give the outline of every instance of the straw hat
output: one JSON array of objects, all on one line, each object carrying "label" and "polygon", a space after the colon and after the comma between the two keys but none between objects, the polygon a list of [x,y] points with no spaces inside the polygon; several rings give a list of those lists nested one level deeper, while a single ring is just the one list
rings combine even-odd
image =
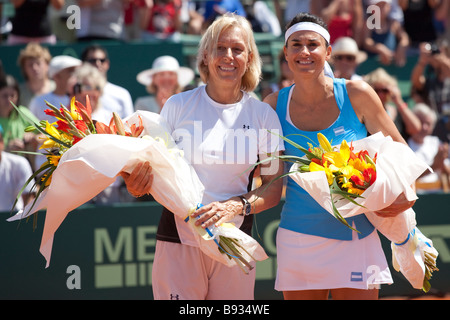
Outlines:
[{"label": "straw hat", "polygon": [[360,51],[356,42],[356,41],[349,37],[339,37],[335,42],[332,47],[332,57],[336,56],[337,55],[352,55],[356,57],[356,62],[359,64],[363,62],[367,59],[367,53]]},{"label": "straw hat", "polygon": [[189,68],[184,67],[180,67],[178,61],[174,58],[170,56],[161,56],[153,61],[152,68],[140,72],[137,76],[137,81],[145,86],[149,86],[152,82],[153,75],[159,72],[168,71],[172,71],[177,73],[178,77],[178,82],[180,87],[184,87],[190,83],[194,78],[194,72]]}]

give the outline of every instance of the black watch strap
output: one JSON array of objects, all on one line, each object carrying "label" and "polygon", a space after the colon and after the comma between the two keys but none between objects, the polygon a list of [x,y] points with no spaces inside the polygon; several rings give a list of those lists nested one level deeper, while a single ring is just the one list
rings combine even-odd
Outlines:
[{"label": "black watch strap", "polygon": [[243,210],[241,214],[240,215],[246,216],[250,215],[251,211],[251,205],[247,199],[243,196],[239,196],[243,204]]}]

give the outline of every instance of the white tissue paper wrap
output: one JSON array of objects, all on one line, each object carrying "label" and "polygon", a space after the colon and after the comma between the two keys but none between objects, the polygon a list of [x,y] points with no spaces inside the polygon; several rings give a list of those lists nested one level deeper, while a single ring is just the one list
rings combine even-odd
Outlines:
[{"label": "white tissue paper wrap", "polygon": [[[410,233],[417,229],[414,209],[410,209],[394,217],[385,218],[378,216],[373,212],[387,207],[394,202],[401,193],[405,193],[406,198],[410,201],[417,200],[417,195],[411,187],[422,173],[431,169],[427,164],[417,157],[409,147],[401,143],[393,141],[390,136],[386,137],[380,132],[366,138],[351,142],[355,153],[361,150],[367,150],[372,159],[377,153],[376,168],[376,181],[362,194],[362,198],[353,199],[362,206],[356,205],[345,199],[338,199],[339,195],[334,199],[336,207],[344,219],[364,213],[375,228],[394,244],[404,242]],[[290,170],[290,177],[315,199],[326,211],[333,215],[330,191],[325,172],[321,171],[300,173],[297,164],[293,164]],[[408,241],[409,245],[413,242],[414,250],[406,245],[396,245],[392,252],[395,265],[414,287],[420,282],[420,290],[424,277],[423,259],[417,259],[414,254],[415,250],[423,250],[425,236],[414,242]]]},{"label": "white tissue paper wrap", "polygon": [[[46,209],[46,214],[40,250],[49,266],[54,235],[68,213],[91,199],[110,185],[121,171],[131,172],[140,160],[147,160],[152,167],[153,183],[150,192],[156,201],[178,216],[183,219],[200,204],[203,196],[204,188],[193,168],[187,161],[171,136],[164,119],[158,114],[145,111],[138,111],[124,119],[124,123],[139,125],[139,115],[143,121],[144,130],[139,138],[105,134],[93,134],[86,137],[73,146],[61,157],[58,167],[54,172],[50,186],[40,195],[31,211],[29,205],[7,220],[13,221],[25,218],[42,209]],[[228,234],[246,244],[245,249],[258,260],[263,260],[268,257],[258,242],[237,228],[233,226],[220,231],[224,234]],[[219,252],[217,245],[212,239],[206,241],[190,223],[201,251],[214,259],[231,266],[236,262]]]}]

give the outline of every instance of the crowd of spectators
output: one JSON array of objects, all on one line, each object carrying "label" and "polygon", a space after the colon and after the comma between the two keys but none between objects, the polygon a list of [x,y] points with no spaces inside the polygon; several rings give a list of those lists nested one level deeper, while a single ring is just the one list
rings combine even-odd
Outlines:
[{"label": "crowd of spectators", "polygon": [[[180,33],[199,34],[218,16],[228,11],[247,16],[256,32],[269,32],[281,37],[285,21],[289,21],[292,15],[301,11],[308,11],[321,17],[329,26],[333,51],[330,62],[336,77],[364,80],[371,85],[408,143],[436,172],[423,180],[437,182],[440,188],[448,188],[450,167],[448,146],[450,134],[450,0],[350,0],[282,1],[218,0],[214,1],[154,0],[11,0],[16,12],[10,20],[2,19],[2,45],[25,44],[18,57],[18,65],[25,81],[21,83],[4,73],[0,63],[0,119],[3,152],[38,150],[39,138],[23,131],[29,123],[20,118],[10,102],[25,110],[31,119],[45,119],[43,100],[51,101],[53,105],[68,104],[70,96],[76,96],[81,102],[88,93],[96,118],[105,122],[113,110],[123,118],[138,110],[160,111],[165,101],[170,95],[197,85],[193,71],[180,65],[173,57],[165,56],[155,60],[151,69],[143,70],[135,77],[147,90],[149,96],[132,98],[127,89],[108,81],[108,71],[111,63],[106,49],[93,43],[97,40],[146,41],[158,40],[179,41]],[[406,97],[401,94],[395,74],[388,74],[384,68],[390,66],[405,67],[408,57],[417,57],[417,62],[411,70],[411,93]],[[281,51],[279,56],[280,80],[263,79],[258,94],[261,99],[270,92],[292,84],[292,78]],[[46,46],[58,41],[75,41],[87,43],[80,60],[69,56],[52,57]],[[109,191],[93,199],[93,203],[108,203],[132,199],[123,195],[123,182],[118,178]],[[78,6],[81,22],[71,35],[58,31],[58,23],[69,21],[67,8],[74,4]],[[379,67],[366,74],[357,74],[358,66],[369,58],[374,59]],[[39,166],[39,160],[28,155],[28,162],[35,171]],[[5,2],[0,2],[0,8],[5,7]],[[0,157],[0,173],[3,164]]]}]

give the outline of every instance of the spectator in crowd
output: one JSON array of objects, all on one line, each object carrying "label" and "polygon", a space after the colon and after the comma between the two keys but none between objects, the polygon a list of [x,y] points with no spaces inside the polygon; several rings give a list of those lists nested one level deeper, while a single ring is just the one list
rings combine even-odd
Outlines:
[{"label": "spectator in crowd", "polygon": [[209,0],[205,1],[203,9],[204,21],[203,29],[205,30],[217,17],[222,15],[228,12],[234,13],[247,18],[246,12],[240,0]]},{"label": "spectator in crowd", "polygon": [[444,28],[443,33],[437,36],[445,40],[450,43],[450,1],[448,0],[441,0],[439,6],[435,8],[435,19],[443,24]]},{"label": "spectator in crowd", "polygon": [[294,16],[300,12],[310,12],[310,3],[314,1],[308,0],[286,0],[284,10],[281,16],[278,12],[281,11],[280,2],[281,1],[273,1],[274,5],[275,8],[280,21],[280,24],[284,26],[287,22],[291,21],[291,20]]},{"label": "spectator in crowd", "polygon": [[275,13],[268,5],[265,1],[250,1],[245,4],[244,8],[246,12],[247,19],[251,24],[254,32],[271,34],[276,37],[281,36],[282,32],[279,19]]},{"label": "spectator in crowd", "polygon": [[76,99],[86,106],[86,96],[89,96],[89,99],[92,110],[92,119],[98,121],[102,122],[108,125],[112,116],[112,112],[104,107],[101,97],[104,93],[104,89],[107,83],[105,76],[96,68],[90,64],[83,64],[82,66],[76,69],[73,75],[75,82],[72,91]]},{"label": "spectator in crowd", "polygon": [[330,31],[330,43],[331,45],[340,37],[346,36],[354,39],[357,43],[360,49],[362,46],[364,34],[363,29],[364,20],[362,0],[317,0],[311,1],[310,10],[311,13],[322,18],[327,25]]},{"label": "spectator in crowd", "polygon": [[[38,140],[37,135],[32,132],[25,132],[24,129],[31,124],[29,121],[38,122],[39,120],[31,113],[27,107],[20,105],[19,97],[20,93],[17,81],[12,75],[5,75],[0,78],[0,124],[3,129],[3,144],[7,151],[36,151],[38,144]],[[26,157],[32,165],[34,157],[31,155],[26,155]],[[14,109],[13,104],[25,115],[25,117],[21,116],[18,111]]]},{"label": "spectator in crowd", "polygon": [[382,64],[387,65],[394,63],[398,66],[403,67],[406,63],[406,55],[409,44],[409,38],[401,23],[397,20],[391,19],[390,15],[391,7],[391,0],[369,0],[369,4],[378,6],[380,9],[379,26],[372,29],[365,27],[366,34],[364,38],[363,48],[372,56],[377,55]]},{"label": "spectator in crowd", "polygon": [[46,102],[47,102],[54,106],[59,108],[60,105],[68,106],[70,102],[70,99],[68,87],[69,83],[73,83],[69,80],[73,75],[73,73],[77,67],[81,66],[82,61],[73,57],[65,55],[61,55],[52,58],[49,65],[49,70],[48,74],[50,79],[54,81],[56,85],[55,89],[51,92],[42,95],[36,96],[31,100],[29,107],[30,111],[40,120],[47,120],[51,122],[55,121],[55,117],[45,114],[44,110],[48,109]]},{"label": "spectator in crowd", "polygon": [[441,141],[448,143],[450,143],[450,114],[443,114],[438,120],[436,124],[435,128],[433,132],[433,135],[437,136]]},{"label": "spectator in crowd", "polygon": [[194,79],[194,72],[189,68],[185,67],[181,67],[176,59],[170,56],[161,56],[154,60],[151,69],[144,70],[137,75],[137,81],[146,87],[146,89],[150,96],[142,97],[138,98],[135,103],[135,110],[144,110],[159,113],[167,100],[169,98],[174,94],[179,93]]},{"label": "spectator in crowd", "polygon": [[357,67],[367,59],[367,55],[364,51],[360,51],[356,42],[356,41],[349,37],[341,37],[333,44],[332,48],[331,59],[331,63],[333,67],[333,71],[336,78],[344,78],[348,80],[360,80],[363,78],[356,73]]},{"label": "spectator in crowd", "polygon": [[403,26],[410,39],[410,46],[413,48],[418,48],[420,43],[425,42],[434,42],[437,38],[437,34],[434,25],[434,10],[439,4],[441,0],[397,0],[403,12],[404,16],[404,22]]},{"label": "spectator in crowd", "polygon": [[420,46],[420,54],[418,60],[411,73],[411,83],[414,91],[419,94],[424,102],[437,112],[439,118],[445,114],[450,114],[450,50],[447,43],[444,41],[439,44],[429,43],[422,43]]},{"label": "spectator in crowd", "polygon": [[[133,104],[130,93],[124,88],[107,81],[101,96],[102,107],[112,112],[115,111],[122,119],[130,115],[134,112]],[[99,45],[93,44],[95,45],[88,46],[83,52],[81,57],[82,61],[90,63],[94,66],[107,78],[107,74],[110,67],[110,60],[106,49]]]},{"label": "spectator in crowd", "polygon": [[124,19],[124,8],[125,0],[76,0],[77,5],[80,7],[80,17],[81,15],[80,27],[77,31],[77,37],[78,41],[107,40],[119,40],[123,39]]},{"label": "spectator in crowd", "polygon": [[154,0],[153,6],[146,10],[141,21],[141,25],[143,30],[142,35],[143,41],[162,40],[166,40],[179,41],[180,36],[179,35],[182,30],[181,17],[180,18],[181,0]]},{"label": "spectator in crowd", "polygon": [[181,22],[185,27],[183,32],[187,34],[193,34],[200,35],[202,31],[202,27],[204,22],[204,17],[198,10],[200,5],[198,1],[182,0],[182,3],[180,16]]},{"label": "spectator in crowd", "polygon": [[20,92],[20,101],[22,105],[28,107],[31,100],[34,96],[44,94],[50,92],[55,89],[55,83],[48,76],[48,70],[51,57],[49,50],[37,43],[32,42],[19,52],[18,63],[25,81],[19,84]]},{"label": "spectator in crowd", "polygon": [[421,124],[419,118],[411,111],[407,104],[403,99],[396,79],[388,74],[383,68],[378,68],[371,72],[364,77],[365,81],[370,84],[380,99],[385,109],[389,116],[396,125],[398,130],[406,141],[409,136],[416,134],[421,130]]},{"label": "spectator in crowd", "polygon": [[15,11],[14,15],[11,20],[12,22],[12,29],[7,39],[7,44],[13,45],[20,44],[25,44],[31,42],[55,44],[57,40],[53,32],[48,14],[48,9],[49,5],[58,10],[62,8],[64,4],[65,0],[12,0]]},{"label": "spectator in crowd", "polygon": [[3,129],[0,124],[0,212],[9,212],[11,211],[16,212],[20,210],[33,199],[34,195],[31,188],[32,188],[33,183],[28,184],[17,201],[15,207],[14,204],[19,193],[26,182],[32,175],[32,170],[30,164],[24,157],[14,154],[5,151],[5,147],[3,135]]},{"label": "spectator in crowd", "polygon": [[284,52],[282,49],[279,53],[278,58],[279,64],[280,76],[277,83],[262,83],[261,88],[262,86],[261,93],[261,99],[263,100],[266,96],[283,88],[291,85],[294,83],[293,74],[286,61]]},{"label": "spectator in crowd", "polygon": [[417,180],[417,191],[422,192],[421,188],[431,191],[436,191],[442,189],[441,174],[447,177],[450,173],[449,147],[448,143],[442,143],[438,137],[432,135],[433,130],[437,120],[437,113],[424,103],[418,103],[413,109],[414,114],[421,120],[421,130],[417,133],[413,135],[407,140],[410,147],[416,154],[420,158],[428,164],[432,168],[434,172],[427,171]]},{"label": "spectator in crowd", "polygon": [[[390,8],[389,17],[390,19],[395,20],[403,24],[404,17],[403,16],[403,12],[401,8],[398,3],[398,0],[390,0]],[[364,11],[366,15],[366,19],[374,15],[375,12],[371,11],[369,7],[372,6],[372,1],[374,0],[363,0],[363,11]],[[375,23],[378,21],[369,21],[369,23]],[[367,24],[367,19],[366,22]]]},{"label": "spectator in crowd", "polygon": [[124,13],[124,40],[128,41],[133,40],[140,40],[142,37],[142,29],[141,27],[142,21],[147,13],[148,8],[152,8],[154,0],[131,0],[125,2]]},{"label": "spectator in crowd", "polygon": [[[90,64],[84,64],[74,72],[76,83],[73,89],[76,100],[81,102],[84,105],[86,105],[86,96],[88,96],[92,110],[92,119],[103,123],[109,125],[112,116],[112,112],[104,107],[101,97],[107,84],[104,74]],[[88,202],[92,204],[104,205],[121,202],[121,187],[123,183],[123,179],[121,177],[117,177],[113,183]]]}]

